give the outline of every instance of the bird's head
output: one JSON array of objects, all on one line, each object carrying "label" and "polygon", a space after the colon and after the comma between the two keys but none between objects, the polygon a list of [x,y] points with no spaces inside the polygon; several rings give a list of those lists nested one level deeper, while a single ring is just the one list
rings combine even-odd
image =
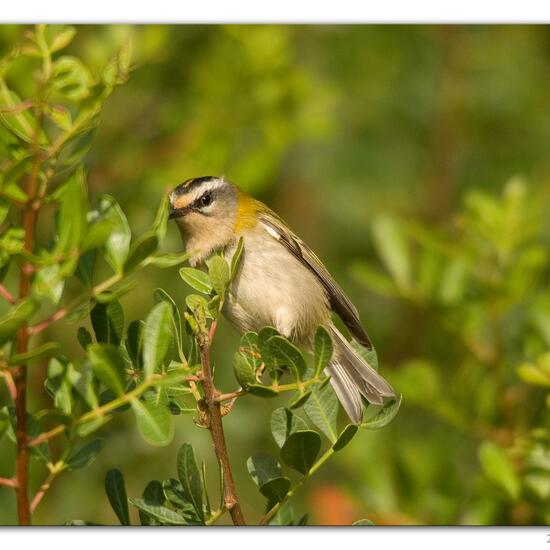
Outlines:
[{"label": "bird's head", "polygon": [[242,231],[255,225],[259,203],[244,193],[236,186],[222,177],[207,176],[190,179],[179,185],[169,195],[170,218],[176,221],[187,244],[188,251],[199,251],[194,263],[198,263],[208,256],[211,252],[229,245]]}]

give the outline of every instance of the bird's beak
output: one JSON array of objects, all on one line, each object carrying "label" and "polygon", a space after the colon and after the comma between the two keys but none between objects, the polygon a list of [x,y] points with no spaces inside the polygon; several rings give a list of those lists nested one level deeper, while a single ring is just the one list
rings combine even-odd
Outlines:
[{"label": "bird's beak", "polygon": [[181,217],[184,216],[188,209],[186,208],[178,208],[174,206],[171,198],[170,197],[169,204],[169,219],[176,219]]},{"label": "bird's beak", "polygon": [[175,219],[181,216],[180,212],[178,211],[181,209],[173,208],[171,204],[170,206],[169,213],[169,219]]}]

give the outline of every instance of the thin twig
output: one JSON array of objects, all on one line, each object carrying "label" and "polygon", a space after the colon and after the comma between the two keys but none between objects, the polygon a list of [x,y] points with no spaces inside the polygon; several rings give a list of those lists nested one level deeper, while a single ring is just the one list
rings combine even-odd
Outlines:
[{"label": "thin twig", "polygon": [[335,451],[331,446],[311,468],[306,475],[303,476],[285,496],[282,500],[276,503],[259,521],[259,525],[267,525],[269,522],[281,508],[295,493],[304,483],[308,478],[318,470]]},{"label": "thin twig", "polygon": [[[89,298],[85,300],[79,299],[74,302],[55,311],[52,315],[35,325],[27,328],[30,335],[36,335],[44,330],[54,323],[64,318],[72,311],[80,306],[83,306]],[[122,275],[117,273],[94,287],[90,291],[90,297],[97,296],[118,282],[122,279]]]},{"label": "thin twig", "polygon": [[14,403],[15,403],[17,396],[17,390],[15,382],[11,372],[9,368],[5,368],[0,371],[0,375],[1,375],[5,378],[5,382],[11,397]]},{"label": "thin twig", "polygon": [[216,456],[222,472],[224,481],[223,488],[223,503],[231,515],[232,520],[235,525],[246,525],[239,501],[236,493],[234,480],[228,456],[223,427],[220,403],[215,399],[216,391],[213,383],[210,366],[210,348],[217,324],[215,320],[211,327],[207,338],[199,338],[201,362],[203,378],[201,381],[204,393],[204,399],[209,415],[209,428],[215,451]]},{"label": "thin twig", "polygon": [[[76,419],[69,425],[65,424],[58,425],[50,430],[39,435],[28,442],[28,447],[32,448],[61,434],[70,428],[94,419],[97,417],[102,416],[138,397],[150,387],[156,385],[154,384],[164,377],[160,375],[143,382],[138,386],[129,392],[113,400],[82,415]],[[189,376],[189,379],[195,379],[195,376]],[[169,373],[173,374],[174,370]],[[189,381],[186,377],[185,381]]]},{"label": "thin twig", "polygon": [[51,316],[37,324],[28,328],[28,331],[30,335],[38,334],[57,321],[62,319],[69,313],[70,309],[66,307],[62,307],[51,315]]},{"label": "thin twig", "polygon": [[12,305],[16,303],[16,299],[15,298],[4,285],[0,284],[0,295]]},{"label": "thin twig", "polygon": [[49,474],[44,482],[33,498],[30,506],[31,512],[34,512],[37,507],[40,503],[45,494],[50,488],[53,482],[57,475],[63,471],[64,462],[59,462],[58,464],[54,465],[51,469]]},{"label": "thin twig", "polygon": [[236,398],[241,396],[248,395],[248,394],[249,393],[244,390],[238,390],[236,391],[224,394],[220,394],[215,397],[215,402],[216,400],[219,404],[220,403],[224,401],[232,400]]},{"label": "thin twig", "polygon": [[209,519],[205,522],[207,524],[205,525],[210,525],[214,524],[217,520],[227,512],[227,509],[222,506],[222,507],[211,515]]},{"label": "thin twig", "polygon": [[[14,371],[14,378],[16,389],[15,411],[16,419],[16,448],[17,508],[19,525],[31,525],[31,515],[28,492],[29,466],[29,453],[27,429],[27,370],[25,365],[21,364]],[[22,224],[24,228],[24,251],[31,253],[34,245],[36,220],[38,211],[32,206],[38,191],[41,162],[41,155],[38,140],[42,114],[38,113],[36,127],[34,131],[33,146],[34,159],[27,191],[28,200],[22,213]],[[20,272],[19,291],[19,300],[25,299],[29,294],[31,282],[32,264],[26,259]],[[25,322],[17,331],[17,354],[27,353],[29,337],[28,327]]]},{"label": "thin twig", "polygon": [[0,486],[3,486],[8,487],[13,489],[17,489],[17,480],[14,478],[8,478],[0,477]]}]

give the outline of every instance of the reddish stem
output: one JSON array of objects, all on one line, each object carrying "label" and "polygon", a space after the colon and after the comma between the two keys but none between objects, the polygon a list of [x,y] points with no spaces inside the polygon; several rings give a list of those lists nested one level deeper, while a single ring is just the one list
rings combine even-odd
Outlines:
[{"label": "reddish stem", "polygon": [[8,487],[13,489],[17,489],[17,480],[14,478],[6,478],[0,477],[0,486],[3,486]]},{"label": "reddish stem", "polygon": [[201,382],[204,393],[204,399],[210,418],[209,428],[217,459],[223,473],[224,489],[224,505],[228,510],[235,525],[246,525],[242,510],[236,492],[235,485],[229,460],[223,427],[220,403],[215,397],[219,394],[214,386],[210,366],[210,347],[217,325],[216,319],[210,328],[208,341],[200,343],[200,351],[202,371],[202,378]]},{"label": "reddish stem", "polygon": [[64,307],[59,309],[46,319],[35,325],[27,328],[30,335],[35,335],[41,332],[47,328],[52,324],[62,319],[69,313],[69,309]]},{"label": "reddish stem", "polygon": [[16,303],[16,299],[15,298],[4,285],[0,284],[0,295],[12,305]]}]

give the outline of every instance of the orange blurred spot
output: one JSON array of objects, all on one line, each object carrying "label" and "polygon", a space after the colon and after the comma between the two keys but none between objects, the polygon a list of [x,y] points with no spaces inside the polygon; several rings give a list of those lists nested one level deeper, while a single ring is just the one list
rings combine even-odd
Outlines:
[{"label": "orange blurred spot", "polygon": [[309,508],[315,513],[314,522],[315,525],[351,525],[355,520],[360,519],[360,515],[357,504],[339,488],[334,486],[325,486],[314,489],[310,498],[313,505]]}]

